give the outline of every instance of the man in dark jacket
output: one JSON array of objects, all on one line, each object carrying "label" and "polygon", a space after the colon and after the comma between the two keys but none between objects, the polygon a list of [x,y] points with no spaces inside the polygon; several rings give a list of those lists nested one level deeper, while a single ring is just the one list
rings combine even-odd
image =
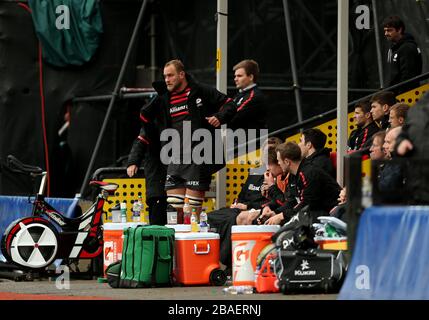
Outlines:
[{"label": "man in dark jacket", "polygon": [[[404,34],[405,28],[404,22],[397,16],[389,16],[383,22],[384,34],[387,40],[391,41],[392,45],[388,52],[388,61],[390,72],[388,80],[388,86],[392,86],[421,74],[422,70],[422,60],[421,51],[411,34]],[[404,89],[408,90],[419,85],[416,83],[408,86]]]},{"label": "man in dark jacket", "polygon": [[386,162],[381,166],[378,178],[378,189],[380,197],[380,201],[384,204],[401,203],[408,197],[404,188],[405,186],[404,167],[402,164],[395,161],[398,157],[394,148],[398,136],[401,131],[401,127],[397,127],[392,129],[389,129],[385,136],[383,147]]},{"label": "man in dark jacket", "polygon": [[298,144],[301,150],[302,158],[306,158],[306,164],[313,165],[323,170],[333,177],[335,178],[336,173],[335,172],[332,163],[330,159],[330,150],[327,148],[325,148],[327,137],[322,131],[316,128],[305,129],[300,138],[300,143]]},{"label": "man in dark jacket", "polygon": [[373,119],[376,122],[380,129],[384,130],[388,129],[390,124],[389,119],[390,109],[396,102],[395,94],[390,91],[381,91],[374,94],[370,100],[371,107],[370,111]]},{"label": "man in dark jacket", "polygon": [[[236,104],[225,95],[213,88],[196,82],[185,72],[183,63],[178,60],[173,60],[166,63],[164,67],[164,82],[154,82],[153,86],[158,93],[158,99],[141,110],[141,118],[144,124],[143,142],[150,145],[151,141],[144,136],[147,131],[146,125],[150,124],[155,119],[159,119],[159,126],[161,146],[160,158],[163,163],[167,165],[167,174],[165,186],[167,193],[167,202],[177,208],[180,218],[185,198],[189,199],[189,204],[199,213],[204,199],[205,191],[209,190],[212,174],[225,166],[223,151],[222,137],[220,131],[215,132],[215,128],[219,128],[221,124],[228,123],[236,113]],[[194,141],[194,136],[202,137],[202,142]],[[208,132],[210,141],[205,141]],[[205,149],[209,145],[210,153]],[[200,156],[203,149],[204,156]]]},{"label": "man in dark jacket", "polygon": [[316,222],[318,216],[327,215],[337,204],[341,188],[338,184],[332,177],[322,170],[314,166],[306,164],[306,160],[301,160],[301,151],[298,145],[293,142],[288,142],[277,146],[277,153],[278,161],[284,172],[288,172],[296,178],[289,178],[289,188],[295,190],[289,192],[290,198],[286,200],[286,204],[274,211],[264,211],[263,215],[269,218],[264,224],[283,224],[287,222],[302,209],[307,206],[313,222]]},{"label": "man in dark jacket", "polygon": [[354,119],[357,129],[351,132],[348,143],[348,151],[352,152],[370,148],[372,141],[372,136],[380,130],[376,123],[373,120],[371,112],[371,104],[367,101],[361,101],[355,105]]},{"label": "man in dark jacket", "polygon": [[[395,148],[399,156],[411,157],[411,165],[409,167],[407,179],[407,185],[413,198],[412,201],[415,204],[429,204],[429,169],[427,160],[429,157],[429,125],[429,93],[426,93],[409,111],[407,115],[407,121],[403,127],[401,132],[397,138]],[[419,162],[412,163],[414,159]]]},{"label": "man in dark jacket", "polygon": [[[159,136],[160,136],[158,119],[154,118],[152,122],[147,124],[145,128],[140,130],[140,134],[134,142],[128,158],[127,167],[127,173],[129,177],[133,177],[138,172],[139,168],[143,165],[146,189],[146,203],[148,207],[149,215],[149,221],[151,225],[165,225],[167,222],[166,214],[167,200],[165,189],[166,167],[160,160],[160,145]],[[152,142],[148,145],[146,139],[148,139]],[[157,98],[148,103],[154,103]]]},{"label": "man in dark jacket", "polygon": [[233,67],[234,75],[234,79],[236,86],[239,91],[233,99],[237,106],[237,112],[229,124],[228,127],[234,130],[242,128],[243,129],[263,129],[267,127],[266,121],[265,98],[263,94],[258,87],[256,83],[259,75],[259,67],[256,61],[252,60],[244,60]]}]

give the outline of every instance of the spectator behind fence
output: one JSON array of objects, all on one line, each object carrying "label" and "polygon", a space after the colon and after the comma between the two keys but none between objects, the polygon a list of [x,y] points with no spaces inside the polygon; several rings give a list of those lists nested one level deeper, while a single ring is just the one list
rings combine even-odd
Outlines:
[{"label": "spectator behind fence", "polygon": [[[405,23],[397,16],[389,16],[383,22],[384,34],[387,40],[391,41],[392,44],[388,52],[387,60],[389,68],[388,86],[392,86],[417,76],[421,74],[422,70],[422,58],[421,51],[412,35],[405,33]],[[408,85],[402,89],[406,91],[420,85],[416,82]]]},{"label": "spectator behind fence", "polygon": [[233,99],[237,106],[237,113],[230,122],[228,126],[232,129],[262,129],[267,127],[266,120],[266,112],[265,97],[258,87],[257,82],[259,75],[259,67],[257,62],[253,60],[244,60],[233,67],[234,75],[234,79],[236,87],[239,91]]},{"label": "spectator behind fence", "polygon": [[375,161],[378,160],[384,160],[386,156],[385,152],[383,147],[386,134],[386,132],[384,131],[380,131],[375,134],[374,133],[372,144],[370,148],[370,159]]},{"label": "spectator behind fence", "polygon": [[357,129],[351,132],[348,143],[348,151],[350,152],[357,151],[365,149],[369,149],[371,145],[371,137],[380,129],[377,125],[373,120],[371,112],[371,106],[369,101],[361,101],[355,105],[354,118]]},{"label": "spectator behind fence", "polygon": [[397,103],[391,107],[389,115],[389,120],[390,128],[394,128],[396,127],[403,126],[406,120],[409,107],[407,104],[403,103]]},{"label": "spectator behind fence", "polygon": [[326,172],[335,178],[336,173],[334,170],[332,163],[330,159],[330,150],[327,148],[325,148],[327,137],[321,130],[312,128],[306,130],[301,134],[299,146],[301,150],[302,157],[305,158],[307,163],[318,167]]},{"label": "spectator behind fence", "polygon": [[380,128],[384,130],[389,127],[389,116],[390,108],[396,103],[396,99],[394,93],[389,91],[382,91],[373,95],[370,101],[371,105],[371,112],[373,120],[377,123]]},{"label": "spectator behind fence", "polygon": [[413,204],[429,204],[429,164],[428,166],[429,150],[429,91],[408,111],[407,120],[400,134],[397,139],[396,150],[399,155],[409,157],[416,160],[421,159],[425,159],[425,161],[416,162],[412,162],[407,173],[407,186],[411,193]]}]

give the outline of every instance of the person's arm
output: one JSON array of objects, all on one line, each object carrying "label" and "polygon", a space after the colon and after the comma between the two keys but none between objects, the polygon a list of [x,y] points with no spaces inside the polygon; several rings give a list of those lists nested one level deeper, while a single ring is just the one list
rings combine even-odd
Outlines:
[{"label": "person's arm", "polygon": [[398,155],[403,156],[404,156],[408,153],[413,149],[413,145],[409,136],[409,129],[410,125],[408,121],[407,123],[403,125],[401,131],[397,137],[395,144],[395,149]]},{"label": "person's arm", "polygon": [[248,122],[251,120],[262,118],[265,118],[265,99],[261,93],[254,89],[250,89],[250,93],[246,100],[243,101],[237,108],[237,112],[231,122],[231,126],[234,126],[235,123],[240,124]]},{"label": "person's arm", "polygon": [[297,212],[307,205],[311,207],[318,204],[321,200],[320,194],[323,186],[319,184],[321,180],[315,176],[315,172],[311,171],[306,173],[302,172],[299,173],[299,178],[301,183],[303,187],[299,196],[300,200],[297,206],[294,207],[294,211]]},{"label": "person's arm", "polygon": [[132,146],[127,162],[127,172],[128,176],[132,177],[136,174],[145,154],[147,146],[149,142],[145,137],[145,130],[142,128],[139,135],[135,140]]},{"label": "person's arm", "polygon": [[399,60],[400,77],[399,82],[403,82],[404,81],[412,78],[418,75],[422,72],[421,67],[420,61],[421,59],[418,54],[417,49],[413,44],[409,43],[404,43],[398,52]]},{"label": "person's arm", "polygon": [[[207,106],[211,107],[211,110],[206,110],[206,114],[207,113],[211,115],[207,119],[210,124],[216,127],[222,124],[228,123],[235,115],[237,110],[236,105],[232,99],[227,97],[226,95],[211,87],[205,85],[201,85],[201,89],[204,94],[205,98],[209,100]],[[218,121],[218,123],[216,122],[215,117]]]},{"label": "person's arm", "polygon": [[149,125],[153,123],[153,120],[159,112],[161,108],[161,97],[157,96],[149,102],[142,107],[140,111],[140,120],[142,121],[143,125]]}]

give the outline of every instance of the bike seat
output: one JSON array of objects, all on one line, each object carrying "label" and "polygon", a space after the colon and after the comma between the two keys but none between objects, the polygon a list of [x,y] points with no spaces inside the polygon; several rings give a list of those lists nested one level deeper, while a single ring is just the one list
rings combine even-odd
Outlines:
[{"label": "bike seat", "polygon": [[24,164],[15,157],[12,155],[8,155],[7,158],[7,164],[10,170],[14,171],[15,172],[33,174],[42,174],[43,170],[40,167]]},{"label": "bike seat", "polygon": [[90,183],[88,183],[92,186],[96,186],[99,187],[104,190],[109,192],[110,193],[114,193],[112,192],[116,191],[119,186],[119,185],[115,183],[110,183],[101,181],[97,181],[93,180],[95,181],[90,181]]}]

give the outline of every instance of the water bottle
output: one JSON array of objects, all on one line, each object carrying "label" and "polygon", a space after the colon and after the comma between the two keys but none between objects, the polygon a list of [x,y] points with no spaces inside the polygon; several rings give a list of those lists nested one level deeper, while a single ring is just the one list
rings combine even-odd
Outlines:
[{"label": "water bottle", "polygon": [[361,203],[363,208],[367,208],[371,206],[372,206],[372,185],[370,179],[370,177],[366,176],[363,178],[362,189],[362,194]]},{"label": "water bottle", "polygon": [[196,210],[195,208],[192,208],[191,223],[191,232],[197,232],[199,231],[198,226],[198,219],[197,215]]},{"label": "water bottle", "polygon": [[112,223],[120,223],[121,221],[121,209],[120,204],[117,204],[117,205],[113,207],[111,212],[112,216],[111,219]]},{"label": "water bottle", "polygon": [[122,223],[126,223],[127,221],[127,207],[125,202],[122,202],[120,206],[121,212],[121,221]]},{"label": "water bottle", "polygon": [[191,220],[191,209],[189,203],[189,199],[187,198],[185,198],[185,203],[183,209],[183,223],[185,224],[189,224],[191,223],[190,218]]},{"label": "water bottle", "polygon": [[209,226],[207,220],[207,215],[205,211],[203,210],[200,214],[200,232],[208,232],[209,228]]},{"label": "water bottle", "polygon": [[253,287],[248,285],[244,286],[231,286],[227,288],[223,289],[224,294],[225,293],[236,294],[253,294]]},{"label": "water bottle", "polygon": [[172,225],[174,225],[178,223],[178,218],[177,211],[172,205],[168,205],[167,210],[167,224]]},{"label": "water bottle", "polygon": [[328,223],[329,224],[326,224],[325,228],[327,236],[327,237],[332,238],[339,237],[338,233],[335,227],[334,227]]},{"label": "water bottle", "polygon": [[134,201],[132,208],[132,221],[135,222],[140,222],[140,206],[138,202],[139,201]]}]

